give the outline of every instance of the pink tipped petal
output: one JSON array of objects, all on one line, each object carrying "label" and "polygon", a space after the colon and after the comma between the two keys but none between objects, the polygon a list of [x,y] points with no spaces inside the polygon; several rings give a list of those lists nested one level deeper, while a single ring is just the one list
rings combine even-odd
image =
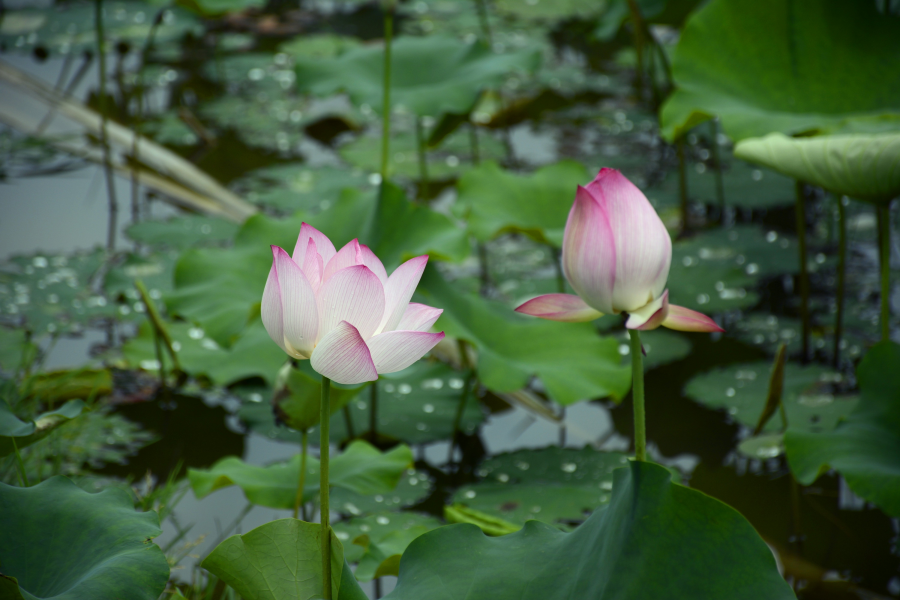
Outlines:
[{"label": "pink tipped petal", "polygon": [[341,270],[349,267],[363,264],[363,259],[360,244],[356,238],[343,247],[329,260],[325,262],[325,270],[323,276],[323,282],[327,281],[336,273]]},{"label": "pink tipped petal", "polygon": [[368,340],[375,332],[383,317],[385,304],[384,290],[378,277],[364,265],[356,265],[340,270],[322,284],[318,296],[320,315],[320,331],[323,336],[343,321],[347,321],[355,327],[364,340]]},{"label": "pink tipped petal", "polygon": [[368,347],[357,329],[347,321],[342,321],[321,339],[311,357],[311,366],[315,371],[337,383],[350,385],[377,380],[378,374]]},{"label": "pink tipped petal", "polygon": [[604,208],[615,236],[615,278],[612,304],[617,310],[629,312],[642,307],[652,298],[658,298],[664,290],[670,267],[672,252],[671,239],[664,225],[653,207],[641,191],[617,170],[604,168],[586,189]]},{"label": "pink tipped petal", "polygon": [[373,360],[378,373],[391,373],[407,368],[423,356],[445,337],[444,333],[432,333],[416,331],[389,331],[375,336],[368,341],[368,346]]},{"label": "pink tipped petal", "polygon": [[278,281],[277,272],[273,261],[263,293],[261,305],[261,318],[266,329],[271,338],[286,352],[287,352],[284,342],[283,319],[283,311],[281,301],[281,290]]},{"label": "pink tipped petal", "polygon": [[410,302],[395,330],[416,331],[429,331],[442,313],[443,309],[434,308],[423,304]]},{"label": "pink tipped petal", "polygon": [[328,237],[310,225],[304,222],[301,226],[300,232],[292,256],[293,260],[300,265],[304,265],[309,241],[311,239],[315,241],[317,250],[326,264],[335,254],[335,250],[334,246]]},{"label": "pink tipped petal", "polygon": [[603,313],[613,313],[613,287],[616,277],[616,248],[613,235],[613,230],[603,208],[584,187],[579,186],[575,201],[569,214],[565,230],[562,251],[564,272],[568,281],[589,306]]},{"label": "pink tipped petal", "polygon": [[661,297],[649,303],[645,306],[637,310],[630,312],[626,324],[626,328],[646,331],[658,328],[668,316],[669,311],[668,292],[666,289]]},{"label": "pink tipped petal", "polygon": [[317,292],[321,284],[323,270],[322,266],[323,262],[321,255],[318,253],[316,244],[313,238],[310,237],[302,266],[302,270],[307,279],[310,283],[313,289],[314,293]]},{"label": "pink tipped petal", "polygon": [[604,314],[587,305],[579,296],[568,294],[561,294],[557,293],[539,296],[524,303],[515,309],[518,312],[550,320],[566,322],[583,322],[592,321]]},{"label": "pink tipped petal", "polygon": [[281,291],[284,343],[288,353],[298,358],[309,358],[315,346],[318,330],[319,318],[314,291],[300,268],[283,249],[276,246],[273,249],[273,265],[276,271],[278,283]]},{"label": "pink tipped petal", "polygon": [[428,260],[428,256],[424,255],[409,260],[398,267],[390,276],[385,287],[385,296],[386,300],[385,313],[379,331],[391,331],[397,329],[405,313],[410,300],[420,280]]},{"label": "pink tipped petal", "polygon": [[386,285],[388,278],[386,271],[380,259],[365,245],[360,245],[360,254],[362,261],[361,263],[368,267],[379,279],[383,285]]},{"label": "pink tipped petal", "polygon": [[701,313],[679,306],[670,304],[668,316],[663,320],[662,325],[670,329],[688,332],[725,332],[711,318]]}]

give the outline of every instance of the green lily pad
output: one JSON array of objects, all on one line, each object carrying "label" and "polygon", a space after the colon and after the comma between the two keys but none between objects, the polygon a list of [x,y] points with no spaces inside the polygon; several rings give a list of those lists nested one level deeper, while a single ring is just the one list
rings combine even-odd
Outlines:
[{"label": "green lily pad", "polygon": [[42,439],[48,435],[56,428],[81,415],[85,406],[82,400],[75,399],[67,402],[58,409],[41,414],[32,421],[25,422],[19,419],[12,411],[5,401],[0,401],[0,457],[6,456],[14,452],[16,447],[20,450]]},{"label": "green lily pad", "polygon": [[609,502],[613,483],[613,471],[628,463],[628,455],[618,452],[602,452],[589,447],[578,449],[551,447],[534,450],[522,450],[498,455],[482,462],[476,473],[483,478],[481,482],[464,486],[452,496],[451,501],[500,519],[519,525],[531,519],[557,525],[583,521],[596,508]]},{"label": "green lily pad", "polygon": [[[240,486],[249,502],[262,506],[285,509],[293,508],[296,496],[301,460],[299,453],[286,462],[263,467],[250,465],[236,457],[226,457],[217,462],[208,470],[189,469],[188,475],[191,485],[198,500],[219,489],[233,485]],[[391,493],[413,461],[412,453],[408,446],[401,445],[383,453],[365,441],[354,441],[341,453],[331,457],[329,469],[329,484],[336,488],[344,488],[354,493],[366,496]],[[303,498],[305,502],[314,499],[319,494],[319,460],[308,456]]]},{"label": "green lily pad", "polygon": [[801,338],[802,324],[799,319],[762,313],[750,313],[744,315],[734,325],[728,334],[733,335],[744,342],[764,348],[767,352],[774,353],[779,345],[783,342],[790,350],[794,350],[800,342]]},{"label": "green lily pad", "polygon": [[328,33],[303,34],[279,45],[279,50],[294,58],[319,59],[332,58],[348,50],[358,47],[360,43],[359,38]]},{"label": "green lily pad", "polygon": [[162,294],[171,290],[175,263],[179,256],[178,251],[171,250],[150,253],[146,255],[128,253],[111,265],[105,276],[103,288],[107,295],[112,298],[121,295],[125,301],[119,304],[120,318],[139,321],[147,319],[145,308],[135,285],[137,280],[141,280],[147,288],[151,298],[157,301],[157,308],[161,309]]},{"label": "green lily pad", "polygon": [[494,162],[486,162],[463,175],[458,183],[457,214],[467,221],[470,232],[480,241],[486,241],[504,233],[517,232],[523,233],[539,242],[561,246],[564,229],[577,186],[589,182],[590,177],[584,166],[573,161],[564,161],[538,169],[530,175],[519,175],[505,171]]},{"label": "green lily pad", "polygon": [[742,440],[738,445],[738,451],[745,456],[752,459],[762,460],[766,460],[780,456],[785,453],[784,442],[784,433],[769,433],[749,437]]},{"label": "green lily pad", "polygon": [[172,218],[166,221],[142,221],[128,227],[126,231],[128,237],[135,241],[154,248],[167,247],[181,250],[190,247],[220,244],[230,241],[237,232],[239,225],[230,221],[218,218],[195,215],[188,215]]},{"label": "green lily pad", "polygon": [[485,536],[473,525],[450,525],[422,535],[409,546],[401,562],[397,587],[384,598],[392,600],[431,598],[480,600],[589,598],[596,599],[628,598],[757,599],[794,599],[793,592],[778,572],[772,553],[747,520],[730,507],[699,492],[670,482],[670,472],[656,464],[635,462],[614,472],[612,497],[606,510],[596,511],[571,534],[542,523],[529,520],[521,531],[493,539]]},{"label": "green lily pad", "polygon": [[785,436],[785,443],[789,464],[798,481],[804,484],[811,484],[828,468],[835,469],[843,476],[854,493],[872,502],[894,517],[900,517],[900,405],[897,400],[900,395],[900,345],[893,342],[882,342],[871,349],[859,365],[857,373],[861,394],[858,404],[848,416],[833,429],[818,433],[806,431],[791,424]]},{"label": "green lily pad", "polygon": [[265,4],[264,0],[177,0],[177,3],[191,11],[205,17],[215,17],[238,12],[253,8],[262,8]]},{"label": "green lily pad", "polygon": [[671,141],[699,123],[714,116],[720,117],[724,131],[736,141],[779,131],[788,134],[820,131],[839,125],[848,118],[900,113],[900,80],[883,75],[900,70],[900,53],[895,42],[900,35],[900,21],[879,12],[875,3],[834,0],[796,0],[788,5],[778,0],[743,2],[713,0],[695,13],[686,24],[672,58],[672,71],[677,88],[661,109],[662,134]]},{"label": "green lily pad", "polygon": [[262,292],[271,264],[271,244],[293,249],[302,222],[306,221],[328,235],[337,248],[357,237],[372,249],[389,270],[408,258],[424,254],[443,260],[461,260],[470,252],[465,232],[447,217],[424,206],[411,204],[398,187],[388,184],[379,203],[374,195],[346,189],[334,205],[313,215],[298,214],[288,219],[276,219],[263,215],[255,215],[247,220],[236,235],[233,249],[190,249],[183,254],[175,269],[175,290],[164,297],[170,312],[198,322],[210,337],[222,346],[230,346],[248,323],[261,300]]},{"label": "green lily pad", "polygon": [[320,210],[326,210],[338,201],[342,190],[349,187],[368,192],[376,189],[368,173],[363,170],[349,170],[345,168],[327,167],[311,168],[301,164],[287,164],[254,170],[232,184],[247,200],[260,205],[291,213],[301,210],[311,213]]},{"label": "green lily pad", "polygon": [[551,399],[566,406],[587,399],[609,396],[618,400],[627,392],[631,380],[629,368],[622,366],[617,343],[614,339],[599,337],[591,323],[559,323],[522,316],[509,310],[505,305],[458,292],[434,270],[429,268],[423,276],[418,290],[430,305],[442,307],[444,311],[436,326],[451,336],[461,338],[472,344],[478,351],[478,376],[481,383],[495,392],[510,392],[523,388],[534,375],[538,376]]},{"label": "green lily pad", "polygon": [[[857,406],[857,399],[835,396],[831,390],[831,385],[840,380],[841,376],[822,366],[814,365],[802,367],[792,364],[786,364],[782,400],[789,426],[798,430],[814,432],[832,430],[837,422],[845,418]],[[771,363],[766,361],[727,366],[701,374],[689,381],[685,389],[686,394],[707,407],[715,409],[727,409],[728,414],[736,421],[751,428],[755,427],[766,402]],[[764,427],[764,432],[774,432],[783,428],[780,416],[776,414]]]},{"label": "green lily pad", "polygon": [[0,326],[0,368],[10,373],[15,373],[18,369],[29,366],[37,356],[38,346],[28,340],[26,333],[23,329],[13,329]]},{"label": "green lily pad", "polygon": [[397,510],[418,504],[430,495],[433,489],[433,481],[426,471],[409,468],[400,478],[395,488],[387,494],[364,495],[342,487],[337,487],[332,490],[330,501],[330,509],[352,516],[357,516],[389,510]]},{"label": "green lily pad", "polygon": [[[278,415],[279,420],[296,431],[306,431],[319,424],[321,415],[321,402],[322,376],[314,371],[308,361],[301,361],[297,368],[287,366],[282,368],[276,386],[276,400],[273,411]],[[330,387],[329,404],[332,414],[336,413],[360,393],[360,391],[369,384],[350,386],[332,382]]]},{"label": "green lily pad", "polygon": [[736,155],[746,160],[775,169],[795,179],[819,186],[830,192],[880,204],[887,204],[894,198],[900,195],[900,134],[836,135],[794,139],[775,132],[762,138],[744,139],[735,148]]},{"label": "green lily pad", "polygon": [[593,0],[498,0],[495,5],[496,12],[523,19],[547,21],[556,21],[578,17],[587,18],[594,16],[604,11],[605,7],[604,3],[599,3]]},{"label": "green lily pad", "polygon": [[189,147],[198,143],[200,139],[196,132],[183,121],[175,110],[171,110],[140,123],[140,132],[156,142],[163,145]]},{"label": "green lily pad", "polygon": [[[467,113],[472,109],[482,89],[502,83],[504,77],[513,72],[531,72],[538,66],[539,54],[529,51],[496,54],[481,43],[464,44],[454,37],[436,35],[425,37],[401,36],[392,45],[391,100],[394,106],[402,106],[415,115],[438,117],[446,113]],[[329,96],[338,92],[347,92],[357,105],[365,104],[378,112],[382,112],[383,90],[383,50],[379,47],[363,47],[349,50],[332,59],[295,59],[298,89],[322,96]]]},{"label": "green lily pad", "polygon": [[160,534],[158,515],[154,512],[135,512],[131,496],[125,491],[114,487],[95,494],[86,493],[65,477],[56,476],[32,487],[21,488],[0,484],[0,501],[4,507],[0,514],[0,561],[5,576],[17,580],[19,590],[6,583],[5,593],[17,592],[27,599],[60,598],[76,600],[156,600],[163,591],[169,576],[169,566],[163,553],[151,540]]},{"label": "green lily pad", "polygon": [[400,557],[411,542],[420,535],[443,525],[442,521],[431,516],[410,512],[382,512],[376,514],[354,518],[334,524],[333,528],[338,539],[345,543],[345,558],[350,563],[359,563],[354,574],[358,581],[367,581],[386,575],[396,575]]},{"label": "green lily pad", "polygon": [[[200,565],[235,589],[242,597],[263,600],[310,600],[323,597],[323,570],[321,554],[322,527],[318,524],[309,523],[295,519],[282,519],[267,523],[244,534],[231,536],[215,548]],[[348,585],[348,581],[355,584],[352,574],[343,557],[343,546],[331,530],[331,549],[332,598],[339,600],[353,600],[366,599],[357,585]]]},{"label": "green lily pad", "polygon": [[[673,331],[660,328],[652,331],[641,332],[641,341],[644,352],[643,364],[646,371],[687,357],[690,353],[692,345],[688,335]],[[619,351],[622,356],[623,364],[631,365],[629,342],[630,340],[628,332],[623,330],[614,334],[620,341]]]}]

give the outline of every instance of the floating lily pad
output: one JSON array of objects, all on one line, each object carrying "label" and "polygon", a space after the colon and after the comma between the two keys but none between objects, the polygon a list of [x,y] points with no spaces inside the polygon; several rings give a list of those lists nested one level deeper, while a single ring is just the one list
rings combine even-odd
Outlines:
[{"label": "floating lily pad", "polygon": [[265,0],[177,0],[178,4],[202,16],[209,17],[216,17],[231,13],[235,13],[254,8],[259,9],[265,5]]},{"label": "floating lily pad", "polygon": [[358,581],[366,581],[386,575],[396,575],[400,557],[411,542],[420,535],[443,525],[443,522],[433,517],[412,512],[383,512],[340,522],[333,525],[336,536],[344,544],[346,560],[350,563],[359,563],[354,574]]},{"label": "floating lily pad", "polygon": [[[162,308],[162,294],[171,290],[175,263],[179,256],[178,251],[171,250],[150,253],[146,255],[127,253],[113,264],[106,273],[104,280],[104,289],[111,298],[122,294],[125,302],[119,304],[119,317],[135,320],[146,320],[146,310],[135,286],[136,280],[141,280],[147,288],[151,299],[156,300],[158,309]],[[121,307],[127,307],[127,311]]]},{"label": "floating lily pad", "polygon": [[[401,36],[392,45],[391,100],[394,106],[402,106],[414,114],[438,117],[446,113],[465,114],[472,109],[482,89],[501,83],[504,77],[513,72],[531,72],[538,66],[539,56],[533,52],[525,51],[497,54],[481,43],[464,44],[454,37],[436,35],[425,37]],[[362,47],[350,50],[332,59],[296,59],[295,64],[298,88],[323,97],[342,91],[347,92],[357,105],[365,104],[381,113],[383,98],[383,50],[379,47]]]},{"label": "floating lily pad", "polygon": [[433,489],[433,481],[426,471],[409,468],[400,478],[395,488],[387,494],[364,495],[342,487],[334,488],[331,494],[330,503],[331,509],[348,515],[357,516],[388,510],[397,510],[415,505],[422,501],[430,495]]},{"label": "floating lily pad", "polygon": [[312,213],[319,210],[326,210],[337,202],[343,189],[352,187],[369,193],[376,188],[371,175],[362,169],[353,169],[329,167],[311,168],[301,164],[290,164],[263,168],[251,172],[233,184],[246,199],[257,204],[292,213],[301,210]]},{"label": "floating lily pad", "polygon": [[[787,417],[788,425],[797,430],[814,432],[831,431],[837,422],[845,418],[857,404],[857,398],[849,398],[834,395],[831,388],[834,383],[840,381],[841,376],[821,366],[813,365],[802,367],[787,363],[785,369],[782,401]],[[715,409],[725,409],[734,420],[750,428],[755,427],[766,402],[771,363],[766,361],[733,365],[710,371],[697,376],[690,380],[685,389],[686,394],[707,407]],[[783,428],[780,416],[776,414],[764,427],[764,432],[774,432]]]},{"label": "floating lily pad", "polygon": [[187,215],[169,219],[165,221],[142,221],[127,227],[126,234],[133,240],[154,248],[174,248],[179,250],[200,245],[214,245],[229,242],[237,232],[239,225],[230,221],[218,218],[194,215]]},{"label": "floating lily pad", "polygon": [[56,428],[80,416],[84,408],[83,400],[74,399],[67,402],[58,409],[41,414],[33,420],[25,421],[20,420],[10,408],[5,401],[0,401],[0,457],[6,456],[14,452],[16,447],[20,450],[42,439],[48,435]]},{"label": "floating lily pad", "polygon": [[[195,496],[202,498],[219,489],[233,485],[239,486],[249,501],[257,505],[283,509],[293,508],[296,496],[301,460],[299,453],[286,462],[263,467],[250,465],[235,457],[227,457],[217,462],[208,470],[190,469],[188,474]],[[335,488],[342,488],[359,495],[368,496],[391,494],[413,461],[412,453],[408,446],[401,445],[383,453],[364,441],[354,441],[342,452],[331,457],[329,469],[329,484]],[[304,486],[303,501],[307,502],[316,498],[319,492],[319,461],[313,457],[307,457],[307,470]],[[334,507],[340,511],[340,504]]]},{"label": "floating lily pad", "polygon": [[662,134],[669,140],[680,136],[696,124],[719,115],[724,131],[736,141],[749,137],[759,137],[775,131],[790,134],[817,131],[840,125],[846,118],[900,113],[900,80],[882,75],[900,70],[900,53],[895,42],[900,35],[900,20],[881,13],[875,3],[834,0],[797,0],[789,4],[776,0],[741,2],[714,0],[696,12],[686,24],[671,60],[676,89],[661,109]]},{"label": "floating lily pad", "polygon": [[745,456],[752,459],[765,460],[777,457],[785,453],[784,433],[768,433],[749,437],[742,440],[738,445],[738,451]]},{"label": "floating lily pad", "polygon": [[158,515],[154,512],[135,512],[131,496],[124,490],[112,487],[95,494],[89,494],[64,477],[56,476],[32,487],[14,487],[0,483],[0,501],[4,507],[0,514],[0,559],[5,577],[14,579],[18,586],[11,586],[6,580],[5,598],[63,598],[75,600],[156,600],[163,591],[169,576],[169,566],[161,549],[150,540],[160,534]]},{"label": "floating lily pad", "polygon": [[[322,376],[313,370],[308,361],[301,361],[297,368],[285,366],[280,372],[276,386],[274,410],[281,422],[297,431],[306,431],[319,424],[321,416],[321,402]],[[339,411],[368,385],[343,385],[332,382],[330,385],[329,404],[332,415]]]},{"label": "floating lily pad", "polygon": [[785,436],[785,443],[789,464],[799,482],[810,485],[828,468],[836,469],[845,479],[854,493],[874,503],[892,517],[900,517],[900,394],[900,345],[892,342],[882,342],[870,350],[858,367],[858,377],[861,394],[858,404],[848,416],[832,430],[817,432],[806,431],[792,423]]},{"label": "floating lily pad", "polygon": [[141,133],[158,143],[164,145],[190,147],[201,141],[196,132],[187,125],[180,117],[177,111],[170,110],[141,123],[140,128]]},{"label": "floating lily pad", "polygon": [[620,399],[630,387],[630,370],[622,365],[616,339],[599,337],[590,323],[560,323],[521,316],[502,304],[489,301],[457,291],[434,270],[429,267],[423,276],[418,291],[430,305],[442,307],[444,311],[436,326],[451,336],[460,338],[472,344],[478,351],[478,376],[481,383],[495,392],[509,392],[524,388],[533,376],[539,377],[550,398],[563,405],[605,396]]},{"label": "floating lily pad", "polygon": [[535,521],[527,522],[521,531],[497,538],[489,538],[473,525],[450,525],[425,534],[412,543],[402,559],[397,587],[385,599],[400,600],[439,597],[449,600],[480,600],[590,598],[631,598],[635,597],[754,600],[760,598],[789,600],[795,596],[778,571],[772,553],[753,528],[737,511],[703,494],[670,482],[670,471],[651,463],[634,462],[614,472],[612,497],[606,510],[597,511],[572,533],[564,533],[551,526]]},{"label": "floating lily pad", "polygon": [[556,21],[578,17],[585,18],[597,15],[605,10],[604,3],[599,3],[593,0],[498,0],[495,6],[498,13],[503,13],[517,18],[547,21]]},{"label": "floating lily pad", "polygon": [[467,172],[458,183],[458,197],[454,210],[467,221],[470,232],[480,241],[486,241],[504,233],[521,232],[540,242],[561,246],[564,229],[577,186],[588,182],[591,178],[584,166],[573,161],[565,161],[544,167],[528,175],[519,175],[505,171],[493,162],[487,162]]},{"label": "floating lily pad", "polygon": [[521,525],[531,518],[550,524],[566,524],[582,521],[596,508],[609,502],[613,483],[613,471],[628,463],[628,455],[617,452],[602,452],[587,446],[581,449],[551,447],[535,450],[522,450],[498,455],[483,461],[476,472],[483,480],[479,483],[463,486],[452,496],[451,501],[504,520]]},{"label": "floating lily pad", "polygon": [[802,325],[799,319],[762,313],[747,313],[729,329],[729,334],[734,336],[743,341],[763,348],[770,352],[774,353],[779,344],[783,343],[791,350],[795,349],[800,342],[801,337]]},{"label": "floating lily pad", "polygon": [[[681,333],[660,328],[652,331],[641,332],[641,341],[644,352],[643,364],[646,371],[687,357],[690,353],[692,345],[688,336]],[[623,356],[623,364],[631,365],[629,338],[627,331],[621,330],[616,335],[620,342],[619,351]]]},{"label": "floating lily pad", "polygon": [[762,138],[745,139],[735,149],[736,154],[742,158],[777,170],[795,179],[821,187],[829,192],[881,204],[887,204],[900,194],[900,133],[863,135],[835,135],[798,139],[789,138],[781,134],[771,134]]},{"label": "floating lily pad", "polygon": [[327,33],[317,33],[298,36],[289,41],[282,43],[278,49],[292,58],[317,59],[332,58],[359,46],[360,42],[358,38]]}]

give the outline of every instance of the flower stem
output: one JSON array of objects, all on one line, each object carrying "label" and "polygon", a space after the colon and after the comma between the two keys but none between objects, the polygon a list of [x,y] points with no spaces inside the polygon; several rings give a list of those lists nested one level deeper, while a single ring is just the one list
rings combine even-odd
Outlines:
[{"label": "flower stem", "polygon": [[[473,369],[466,379],[461,393],[459,402],[455,416],[454,421],[452,437],[447,460],[448,465],[453,464],[454,451],[458,443],[458,436],[461,426],[461,422],[465,407],[468,401],[469,394],[474,382],[475,372]],[[465,350],[461,343],[461,348],[464,352]]]},{"label": "flower stem", "polygon": [[304,429],[301,435],[301,458],[298,483],[293,513],[293,518],[298,518],[299,511],[302,501],[305,484],[305,480],[307,467],[307,447],[308,431]]},{"label": "flower stem", "polygon": [[833,362],[833,367],[838,368],[840,361],[840,348],[842,335],[846,269],[847,238],[846,231],[846,217],[843,197],[837,197],[838,213],[838,224],[839,252],[837,269],[836,310],[834,339]]},{"label": "flower stem", "polygon": [[711,149],[713,158],[715,174],[717,200],[719,207],[719,216],[721,224],[725,225],[725,215],[726,207],[725,202],[724,179],[722,166],[720,158],[720,151],[718,142],[719,130],[719,126],[717,118],[710,120]]},{"label": "flower stem", "polygon": [[116,197],[115,184],[108,140],[107,127],[106,68],[106,50],[104,37],[102,0],[95,0],[95,26],[97,41],[99,76],[99,87],[98,100],[101,119],[100,134],[100,140],[108,198],[108,214],[107,249],[111,254],[114,250],[116,238],[118,205]]},{"label": "flower stem", "polygon": [[799,283],[801,298],[802,342],[802,362],[807,363],[809,355],[810,318],[809,317],[809,284],[806,239],[805,192],[804,183],[797,181],[795,206],[800,268]]},{"label": "flower stem", "polygon": [[415,134],[418,157],[419,175],[420,179],[419,186],[419,198],[424,201],[427,201],[429,196],[429,180],[427,164],[427,158],[426,143],[423,120],[422,117],[415,116]]},{"label": "flower stem", "polygon": [[380,171],[382,186],[387,179],[388,175],[389,153],[390,123],[391,106],[390,101],[391,71],[391,53],[393,26],[393,10],[387,10],[384,15],[384,55],[383,78],[382,139],[381,169]]},{"label": "flower stem", "polygon": [[632,393],[634,416],[635,458],[639,461],[646,461],[646,427],[645,420],[643,356],[639,330],[629,329],[631,345],[630,352],[632,359],[633,382]]},{"label": "flower stem", "polygon": [[688,220],[688,214],[689,210],[688,203],[688,197],[686,163],[684,147],[684,135],[675,141],[679,172],[679,187],[680,209],[682,222],[681,227],[682,233],[689,229]]},{"label": "flower stem", "polygon": [[877,206],[877,215],[881,293],[881,313],[880,317],[882,341],[888,341],[890,336],[890,216],[889,205]]},{"label": "flower stem", "polygon": [[321,533],[321,542],[323,577],[323,599],[331,600],[332,596],[331,581],[331,547],[329,517],[329,443],[330,408],[329,403],[331,380],[323,376],[322,381],[320,420],[320,521],[322,526]]}]

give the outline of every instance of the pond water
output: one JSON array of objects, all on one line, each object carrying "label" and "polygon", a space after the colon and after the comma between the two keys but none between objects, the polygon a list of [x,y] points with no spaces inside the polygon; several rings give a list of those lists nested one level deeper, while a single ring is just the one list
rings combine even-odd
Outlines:
[{"label": "pond water", "polygon": [[[651,333],[645,339],[648,440],[651,459],[675,470],[684,483],[734,507],[746,517],[778,555],[785,575],[802,598],[900,597],[899,522],[854,494],[839,473],[829,472],[807,487],[797,484],[776,445],[740,452],[737,442],[749,438],[763,402],[772,357],[779,342],[786,342],[793,358],[786,389],[809,427],[847,413],[842,403],[855,402],[854,364],[878,337],[877,254],[874,215],[868,205],[848,204],[849,261],[845,342],[836,371],[831,356],[838,199],[812,189],[807,204],[814,323],[809,364],[798,359],[801,334],[792,182],[733,159],[727,139],[714,138],[701,126],[688,137],[688,181],[694,230],[677,241],[669,288],[686,304],[715,316],[726,334]],[[161,39],[143,76],[154,84],[145,108],[148,134],[244,197],[278,214],[327,212],[344,183],[370,194],[377,182],[379,115],[340,96],[312,101],[294,90],[290,65],[317,51],[285,47],[298,31],[343,34],[353,44],[381,37],[380,11],[369,5],[320,3],[309,11],[282,10],[281,29],[248,16],[219,20],[203,35]],[[590,177],[601,166],[619,167],[645,191],[668,226],[678,221],[678,165],[674,149],[660,141],[654,112],[632,95],[627,35],[602,45],[581,45],[577,19],[550,28],[557,55],[536,81],[506,82],[505,97],[483,100],[479,110],[495,110],[493,125],[478,128],[480,160],[497,160],[511,172],[529,173],[565,159],[580,162]],[[141,393],[111,410],[151,432],[156,440],[115,461],[77,471],[140,483],[148,472],[158,484],[177,468],[207,469],[226,455],[256,466],[289,459],[298,452],[299,433],[241,418],[239,411],[271,396],[271,387],[258,376],[207,387],[209,378],[190,378],[178,392]],[[445,505],[486,494],[483,461],[512,452],[556,446],[628,453],[632,447],[632,406],[629,394],[619,404],[605,398],[561,408],[552,401],[528,408],[480,385],[478,410],[483,414],[461,438],[453,466],[446,463],[451,444],[446,436],[413,443],[416,476],[433,487],[406,504],[406,509],[444,518]],[[19,257],[57,257],[104,246],[107,236],[107,194],[102,166],[79,162],[70,170],[64,157],[33,159],[18,145],[21,135],[4,128],[7,149],[0,193],[0,261]],[[523,298],[557,289],[553,250],[521,233],[503,233],[484,243],[470,239],[473,254],[441,265],[441,272],[459,288],[513,306]],[[188,488],[164,521],[157,543],[178,560],[172,577],[186,583],[198,577],[199,561],[225,537],[291,515],[291,511],[251,505],[235,485],[198,500]],[[394,114],[396,178],[410,195],[423,194],[435,210],[459,221],[478,213],[456,183],[473,165],[466,131],[458,129],[429,154],[430,183],[421,184],[409,111]],[[120,349],[143,321],[122,314],[89,322],[65,335],[37,333],[45,371],[111,364],[129,373],[142,365],[156,387],[154,369]],[[133,188],[126,174],[115,178],[119,218],[115,251],[159,259],[169,280],[178,253],[188,248],[229,246],[232,233],[211,246],[193,232],[177,244],[134,243],[129,237]],[[52,86],[72,65],[56,53],[42,62],[8,45],[2,60]],[[123,119],[122,93],[139,61],[133,44],[123,59],[112,51],[107,58],[119,78],[110,80],[117,118]],[[436,3],[417,2],[397,23],[402,32],[456,18]],[[141,221],[159,221],[188,214],[140,187]],[[712,151],[725,156],[727,207],[720,226]],[[630,360],[620,321],[599,320],[602,334],[617,336],[622,361]],[[96,87],[98,71],[93,63],[71,95],[85,101]],[[524,493],[505,514],[514,519],[519,502],[541,519],[541,497]],[[545,28],[501,26],[497,35],[528,38],[545,34]],[[111,304],[128,307],[136,298],[100,289]],[[900,288],[894,283],[892,335],[897,340]],[[390,591],[396,578],[387,576],[379,587],[364,585],[370,597]],[[358,429],[367,421],[368,405],[350,403]],[[582,473],[575,459],[555,459],[564,473]],[[44,107],[21,99],[19,110],[40,114]],[[900,265],[900,249],[892,232],[892,268]],[[566,515],[553,522],[568,529],[581,520]],[[518,470],[544,468],[519,457]],[[548,394],[539,380],[530,387],[541,399]],[[543,508],[569,515],[554,499]],[[421,433],[434,426],[428,419],[415,423]],[[388,395],[381,419],[393,418]],[[170,281],[159,285],[164,298],[172,289]],[[720,369],[716,381],[700,377]],[[15,324],[6,307],[2,322]]]}]

